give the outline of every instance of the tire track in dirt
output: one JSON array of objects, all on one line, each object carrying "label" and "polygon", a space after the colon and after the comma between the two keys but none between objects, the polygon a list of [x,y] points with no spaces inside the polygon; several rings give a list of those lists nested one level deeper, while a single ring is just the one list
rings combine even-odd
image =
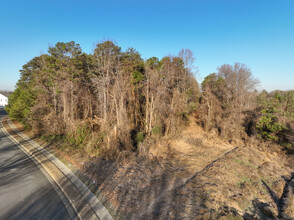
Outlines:
[{"label": "tire track in dirt", "polygon": [[294,173],[292,173],[290,178],[287,180],[283,189],[283,192],[280,198],[277,203],[278,211],[278,218],[283,219],[287,219],[287,217],[285,215],[285,209],[288,203],[288,202],[290,195],[290,189],[291,185],[294,185]]},{"label": "tire track in dirt", "polygon": [[230,150],[224,154],[220,157],[216,159],[209,163],[206,167],[189,177],[177,182],[170,187],[162,191],[159,196],[156,197],[149,205],[145,212],[141,214],[141,217],[146,214],[151,213],[156,205],[158,205],[167,194],[178,189],[182,188],[194,179],[199,176],[208,169],[214,166],[214,164],[218,162],[228,155],[234,152],[240,148],[239,146],[236,147]]},{"label": "tire track in dirt", "polygon": [[214,166],[215,163],[220,161],[221,160],[226,156],[231,153],[237,150],[238,149],[240,148],[238,147],[236,147],[227,152],[225,154],[209,163],[207,166],[200,171],[196,172],[195,174],[188,178],[183,181],[185,182],[181,185],[177,186],[177,188],[181,188],[183,187],[194,179],[208,169]]}]

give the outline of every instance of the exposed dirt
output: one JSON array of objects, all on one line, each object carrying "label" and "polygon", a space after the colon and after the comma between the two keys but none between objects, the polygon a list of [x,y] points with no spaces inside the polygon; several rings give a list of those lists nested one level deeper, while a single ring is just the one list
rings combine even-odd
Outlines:
[{"label": "exposed dirt", "polygon": [[294,219],[294,157],[286,154],[278,146],[253,140],[233,145],[222,141],[212,134],[206,134],[194,123],[175,139],[165,139],[151,147],[148,155],[133,158],[129,163],[117,164],[116,162],[99,158],[91,158],[86,161],[78,155],[72,155],[68,152],[61,152],[61,154],[74,164],[94,182],[98,189],[97,194],[111,210],[117,219],[258,219]]},{"label": "exposed dirt", "polygon": [[150,149],[150,160],[140,158],[126,165],[117,165],[113,162],[98,159],[87,164],[84,169],[91,178],[95,179],[104,198],[111,203],[111,207],[115,210],[116,218],[147,219],[203,219],[228,218],[232,216],[239,216],[245,219],[294,219],[293,210],[293,181],[292,177],[294,169],[293,157],[287,155],[277,146],[266,144],[261,144],[253,140],[237,147],[224,142],[212,135],[207,135],[193,124],[179,136],[172,140],[167,140],[162,142]]}]

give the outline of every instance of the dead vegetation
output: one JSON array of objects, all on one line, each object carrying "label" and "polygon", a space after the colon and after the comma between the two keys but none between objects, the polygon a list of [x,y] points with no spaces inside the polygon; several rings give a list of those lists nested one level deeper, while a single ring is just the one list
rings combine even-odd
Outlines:
[{"label": "dead vegetation", "polygon": [[283,152],[279,146],[268,143],[264,143],[252,138],[238,147],[222,140],[214,134],[205,132],[194,122],[181,133],[173,138],[167,138],[161,141],[155,141],[144,142],[144,147],[138,148],[145,152],[140,152],[138,156],[132,155],[126,155],[120,163],[112,160],[106,160],[100,157],[86,157],[55,146],[55,150],[73,164],[79,168],[81,173],[86,174],[91,180],[97,195],[113,213],[116,219],[259,219],[289,219],[293,218],[293,174],[294,164],[290,161],[294,159]]},{"label": "dead vegetation", "polygon": [[[268,218],[277,219],[281,217],[288,219],[294,218],[292,205],[293,199],[293,181],[291,177],[294,168],[290,158],[277,146],[261,143],[253,139],[246,145],[242,145],[237,148],[227,143],[225,148],[223,141],[217,138],[208,137],[204,139],[199,138],[202,134],[189,134],[190,129],[186,129],[179,137],[169,140],[169,144],[151,147],[149,161],[145,156],[126,164],[118,166],[113,162],[98,159],[87,164],[84,169],[87,174],[97,181],[98,188],[106,201],[111,201],[111,206],[115,211],[117,218],[140,219],[230,219],[230,215],[236,219],[261,219]],[[203,147],[208,154],[203,154]],[[287,202],[281,202],[286,198]]]},{"label": "dead vegetation", "polygon": [[[17,88],[11,95],[7,110],[11,117],[19,120],[48,143],[54,149],[69,160],[92,179],[98,189],[97,193],[113,212],[116,218],[127,219],[216,219],[293,218],[293,169],[292,156],[281,149],[293,150],[293,123],[294,95],[293,91],[285,92],[259,93],[255,89],[259,82],[252,76],[250,69],[243,64],[223,65],[216,72],[205,77],[200,90],[192,71],[194,58],[190,50],[184,49],[176,56],[168,56],[161,59],[154,57],[144,60],[135,49],[130,48],[124,51],[112,41],[105,41],[97,44],[93,54],[82,53],[80,46],[74,42],[58,43],[53,47],[49,47],[48,53],[35,58],[23,66]],[[271,142],[261,141],[262,138]]]}]

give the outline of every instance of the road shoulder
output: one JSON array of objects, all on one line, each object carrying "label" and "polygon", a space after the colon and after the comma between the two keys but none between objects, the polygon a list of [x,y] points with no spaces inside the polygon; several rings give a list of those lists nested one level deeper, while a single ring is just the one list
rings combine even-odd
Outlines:
[{"label": "road shoulder", "polygon": [[53,155],[40,146],[39,144],[25,135],[15,127],[8,117],[5,117],[1,122],[3,126],[1,127],[4,131],[9,137],[13,142],[17,143],[19,147],[42,165],[42,166],[58,186],[66,197],[69,202],[77,214],[80,219],[112,219],[112,217],[104,206],[88,188],[82,181],[77,178],[78,177]]}]

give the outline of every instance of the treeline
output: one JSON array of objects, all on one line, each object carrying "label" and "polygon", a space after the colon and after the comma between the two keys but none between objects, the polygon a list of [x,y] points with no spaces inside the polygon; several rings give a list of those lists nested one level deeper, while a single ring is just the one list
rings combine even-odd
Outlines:
[{"label": "treeline", "polygon": [[48,53],[34,58],[26,64],[20,72],[21,76],[16,89],[11,96],[6,110],[12,118],[19,120],[40,134],[53,135],[65,135],[68,140],[78,148],[88,144],[94,149],[99,149],[100,153],[113,158],[123,151],[134,151],[140,142],[145,138],[152,135],[162,136],[176,133],[178,128],[188,121],[187,116],[196,109],[200,93],[197,83],[191,71],[193,58],[192,52],[188,49],[180,51],[179,56],[171,56],[160,59],[153,57],[144,61],[136,50],[132,48],[122,51],[120,47],[109,41],[97,44],[93,54],[83,53],[79,45],[73,42],[65,43],[58,42],[54,47],[49,47]]},{"label": "treeline", "polygon": [[3,96],[9,97],[10,96],[12,92],[10,91],[4,90],[0,90],[0,94],[5,95]]},{"label": "treeline", "polygon": [[217,134],[224,138],[233,140],[246,138],[247,134],[244,129],[244,121],[248,111],[253,111],[256,107],[256,99],[257,91],[255,90],[259,83],[259,81],[253,77],[250,69],[243,64],[237,63],[234,66],[226,64],[218,68],[218,74],[214,73],[207,76],[202,83],[202,96],[200,102],[201,103],[199,120],[204,128],[209,131],[214,129]]},{"label": "treeline", "polygon": [[263,139],[276,142],[284,146],[288,149],[294,152],[294,90],[289,91],[276,91],[269,93],[263,91],[258,97],[258,116],[256,122],[256,132],[259,137]]},{"label": "treeline", "polygon": [[265,141],[270,141],[282,145],[290,152],[294,152],[294,90],[286,91],[274,91],[270,93],[265,91],[259,92],[255,89],[259,83],[258,79],[253,78],[250,70],[243,64],[236,63],[234,66],[228,65],[223,65],[219,68],[217,74],[214,73],[207,76],[202,83],[202,94],[200,98],[199,115],[198,120],[206,131],[213,131],[222,137],[228,140],[241,140],[245,141],[250,137],[256,137]]},{"label": "treeline", "polygon": [[237,139],[246,138],[250,132],[259,133],[257,121],[259,117],[256,86],[259,82],[252,77],[251,71],[244,64],[224,65],[218,69],[218,73],[207,76],[201,86],[201,92],[192,71],[194,59],[193,53],[188,49],[181,50],[177,56],[168,56],[161,59],[154,57],[144,60],[138,52],[132,47],[123,52],[119,46],[110,41],[105,41],[96,45],[93,54],[87,54],[83,52],[79,45],[74,42],[63,43],[59,42],[54,46],[48,48],[48,53],[35,58],[25,64],[20,72],[21,76],[6,108],[10,116],[22,122],[39,134],[53,138],[60,138],[67,141],[75,148],[85,150],[90,153],[97,154],[110,158],[118,158],[123,154],[130,152],[135,152],[144,140],[177,134],[182,126],[187,125],[191,117],[196,117],[198,122],[208,131],[214,130],[221,136],[228,139]]}]

